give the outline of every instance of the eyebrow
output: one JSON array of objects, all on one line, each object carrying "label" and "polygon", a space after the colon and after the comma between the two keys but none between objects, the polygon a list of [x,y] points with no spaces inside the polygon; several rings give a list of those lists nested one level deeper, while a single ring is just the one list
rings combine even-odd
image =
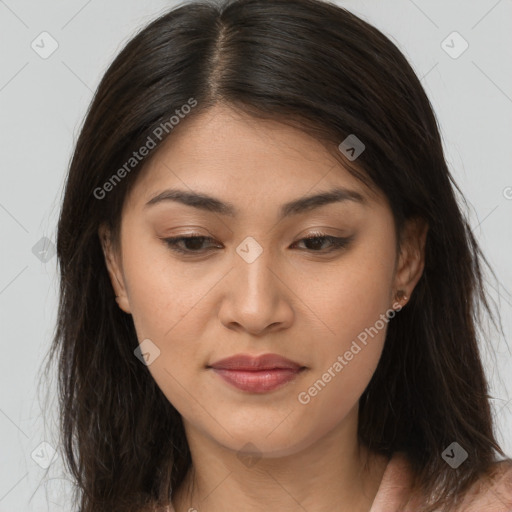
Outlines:
[{"label": "eyebrow", "polygon": [[[164,202],[171,201],[176,202],[202,210],[232,217],[237,216],[238,210],[232,203],[224,202],[217,198],[205,194],[176,189],[168,189],[161,192],[149,200],[144,206],[144,208]],[[350,201],[365,205],[367,202],[363,195],[356,191],[338,187],[327,191],[313,195],[303,197],[284,204],[281,207],[279,213],[279,219],[294,215],[300,214],[329,204]]]}]

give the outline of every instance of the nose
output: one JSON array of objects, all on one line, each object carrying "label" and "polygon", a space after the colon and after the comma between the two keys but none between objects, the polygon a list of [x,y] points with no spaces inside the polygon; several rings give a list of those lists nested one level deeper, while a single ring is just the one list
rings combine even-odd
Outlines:
[{"label": "nose", "polygon": [[290,280],[290,275],[283,270],[284,266],[277,264],[276,259],[268,250],[264,249],[253,261],[235,253],[233,260],[233,268],[223,281],[222,298],[219,314],[219,318],[223,325],[232,330],[249,333],[255,336],[261,336],[282,329],[288,328],[292,324],[294,316],[293,301],[293,284]]}]

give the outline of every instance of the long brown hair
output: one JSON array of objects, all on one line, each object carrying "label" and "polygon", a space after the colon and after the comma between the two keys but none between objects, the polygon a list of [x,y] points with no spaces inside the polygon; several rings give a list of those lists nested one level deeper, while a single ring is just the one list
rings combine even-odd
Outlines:
[{"label": "long brown hair", "polygon": [[[99,85],[78,138],[69,169],[58,227],[57,250],[61,281],[58,321],[49,359],[57,362],[62,444],[67,465],[77,483],[79,512],[126,511],[169,501],[171,492],[179,486],[192,463],[180,415],[159,389],[147,368],[133,355],[138,342],[132,319],[117,307],[98,236],[98,226],[107,223],[117,244],[123,202],[147,159],[124,173],[117,172],[160,126],[192,98],[197,104],[180,122],[180,126],[220,101],[253,115],[295,125],[323,142],[355,176],[383,192],[389,201],[399,235],[406,219],[419,216],[429,222],[424,271],[407,306],[390,322],[380,363],[360,401],[359,438],[371,450],[389,456],[398,450],[406,453],[417,476],[417,483],[426,496],[435,496],[435,502],[424,510],[447,507],[481,475],[488,473],[498,454],[505,456],[494,437],[488,390],[479,352],[477,329],[483,313],[493,316],[484,287],[483,266],[486,262],[456,199],[461,194],[448,170],[435,117],[427,97],[415,73],[397,47],[378,30],[341,7],[319,0],[239,0],[220,2],[194,2],[179,6],[152,22],[129,41],[110,66]],[[367,147],[354,164],[348,161],[336,147],[350,134],[355,134]],[[440,455],[455,440],[470,456],[458,469],[452,469]],[[156,146],[173,134],[169,129]]]}]

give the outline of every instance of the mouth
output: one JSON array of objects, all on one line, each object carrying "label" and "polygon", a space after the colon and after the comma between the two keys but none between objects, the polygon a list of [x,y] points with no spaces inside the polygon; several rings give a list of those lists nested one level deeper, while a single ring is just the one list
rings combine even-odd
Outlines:
[{"label": "mouth", "polygon": [[212,371],[230,385],[240,390],[255,393],[263,393],[275,390],[282,387],[287,383],[293,380],[307,368],[295,362],[276,354],[266,354],[256,357],[244,354],[241,354],[220,360],[206,367]]},{"label": "mouth", "polygon": [[305,367],[298,363],[277,354],[273,354],[269,353],[258,356],[253,356],[249,354],[237,354],[217,361],[208,366],[215,369],[250,371],[258,371],[279,369],[298,370]]}]

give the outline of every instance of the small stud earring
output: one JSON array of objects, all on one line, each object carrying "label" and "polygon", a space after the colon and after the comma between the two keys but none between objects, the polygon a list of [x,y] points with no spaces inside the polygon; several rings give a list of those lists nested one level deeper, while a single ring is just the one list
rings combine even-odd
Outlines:
[{"label": "small stud earring", "polygon": [[395,296],[397,302],[401,303],[402,301],[407,302],[408,298],[403,290],[398,290]]}]

